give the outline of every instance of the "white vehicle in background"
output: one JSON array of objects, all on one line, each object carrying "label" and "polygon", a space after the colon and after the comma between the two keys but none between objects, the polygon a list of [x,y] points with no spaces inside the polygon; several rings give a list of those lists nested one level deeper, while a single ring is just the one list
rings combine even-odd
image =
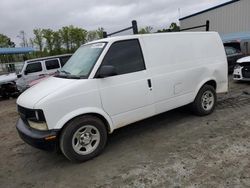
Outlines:
[{"label": "white vehicle in background", "polygon": [[31,59],[24,62],[21,70],[19,74],[13,73],[9,73],[2,75],[0,75],[0,96],[7,98],[14,95],[24,91],[30,87],[34,85],[52,75],[59,69],[63,66],[72,55],[73,54],[66,54],[62,55],[52,56],[34,59]]},{"label": "white vehicle in background", "polygon": [[48,75],[53,75],[57,70],[63,67],[63,66],[68,60],[72,55],[73,54],[63,54],[65,55],[50,56],[41,58],[33,59],[32,59],[25,61],[23,67],[21,71],[17,76],[18,78],[16,81],[16,85],[19,92],[22,92],[28,88],[29,88],[31,82],[35,80],[43,80],[41,79],[50,76]]},{"label": "white vehicle in background", "polygon": [[237,63],[235,67],[234,66],[233,78],[234,80],[239,81],[250,81],[250,56],[249,56],[242,58],[238,60],[237,59]]},{"label": "white vehicle in background", "polygon": [[226,56],[223,45],[218,33],[212,32],[184,32],[182,33],[167,33],[127,36],[107,38],[91,42],[80,47],[57,74],[37,84],[20,95],[17,101],[18,111],[21,117],[17,123],[17,129],[20,136],[24,141],[38,148],[52,150],[59,147],[64,155],[70,160],[80,162],[90,159],[101,153],[107,143],[107,135],[119,128],[129,124],[184,105],[190,104],[197,115],[207,115],[213,112],[216,102],[216,93],[228,92],[228,68]]},{"label": "white vehicle in background", "polygon": [[16,73],[8,73],[6,74],[0,75],[0,96],[4,98],[7,98],[14,95],[17,91],[16,90],[16,86],[15,81],[17,80],[17,76]]}]

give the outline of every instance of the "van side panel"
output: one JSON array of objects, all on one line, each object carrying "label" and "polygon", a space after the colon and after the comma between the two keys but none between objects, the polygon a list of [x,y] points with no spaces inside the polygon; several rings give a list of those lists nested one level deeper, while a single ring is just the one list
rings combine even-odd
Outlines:
[{"label": "van side panel", "polygon": [[151,77],[152,81],[153,93],[154,102],[155,102],[156,113],[160,113],[192,102],[200,88],[205,81],[214,80],[217,84],[217,92],[227,92],[227,64],[224,49],[221,41],[217,33],[211,32],[205,33],[179,33],[142,36],[142,47],[148,73]]}]

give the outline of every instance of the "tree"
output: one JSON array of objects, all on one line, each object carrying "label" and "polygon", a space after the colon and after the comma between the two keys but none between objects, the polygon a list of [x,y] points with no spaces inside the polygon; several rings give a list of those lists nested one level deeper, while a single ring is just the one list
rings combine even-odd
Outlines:
[{"label": "tree", "polygon": [[170,27],[168,28],[172,31],[170,32],[175,32],[180,31],[180,27],[176,24],[178,23],[173,23],[175,22],[171,23]]},{"label": "tree", "polygon": [[15,43],[11,41],[11,39],[5,35],[1,34],[0,35],[0,46],[1,48],[8,47],[15,47]]},{"label": "tree", "polygon": [[73,51],[80,47],[80,46],[86,42],[87,31],[81,28],[70,26],[69,29],[70,46],[71,51]]},{"label": "tree", "polygon": [[103,38],[104,27],[103,29],[103,27],[99,27],[96,32],[99,39]]},{"label": "tree", "polygon": [[62,53],[61,52],[61,48],[62,42],[61,37],[59,31],[55,31],[54,33],[53,31],[53,46],[54,44],[53,48],[56,54]]},{"label": "tree", "polygon": [[153,28],[154,27],[148,26],[144,27],[146,28],[141,28],[138,33],[141,34],[147,34],[152,32]]},{"label": "tree", "polygon": [[26,38],[26,34],[24,30],[22,30],[18,33],[20,34],[16,36],[21,40],[20,46],[21,44],[21,47],[27,47],[28,46],[28,42]]},{"label": "tree", "polygon": [[33,39],[34,44],[38,46],[40,52],[42,52],[43,48],[43,36],[42,29],[38,28],[39,29],[34,29],[33,32],[35,36],[34,41]]},{"label": "tree", "polygon": [[175,22],[171,23],[168,29],[164,29],[156,31],[159,33],[160,32],[176,32],[180,31],[180,27],[175,23],[173,23]]},{"label": "tree", "polygon": [[65,46],[68,53],[69,52],[70,46],[69,31],[70,30],[68,26],[67,26],[63,27],[63,28],[59,30],[60,35],[61,35],[62,42]]},{"label": "tree", "polygon": [[54,34],[53,30],[49,29],[42,29],[42,35],[43,37],[46,41],[46,48],[48,49],[49,53],[51,53],[53,49],[54,44],[53,43],[53,32]]},{"label": "tree", "polygon": [[34,48],[34,41],[31,37],[29,40],[29,46],[33,48]]},{"label": "tree", "polygon": [[96,31],[88,31],[87,36],[87,40],[88,42],[98,39],[98,35]]}]

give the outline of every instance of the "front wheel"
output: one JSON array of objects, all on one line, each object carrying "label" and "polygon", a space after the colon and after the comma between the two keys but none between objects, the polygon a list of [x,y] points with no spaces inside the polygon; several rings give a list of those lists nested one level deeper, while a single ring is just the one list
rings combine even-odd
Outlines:
[{"label": "front wheel", "polygon": [[63,130],[60,139],[60,147],[63,154],[70,160],[76,162],[82,162],[90,159],[96,156],[101,153],[105,146],[107,141],[107,131],[105,126],[101,120],[93,116],[86,115],[84,116],[78,117],[69,122]]},{"label": "front wheel", "polygon": [[200,90],[197,95],[193,103],[192,102],[192,107],[195,114],[201,116],[207,115],[212,113],[214,110],[217,99],[216,93],[214,87],[213,87],[209,85],[204,85]]}]

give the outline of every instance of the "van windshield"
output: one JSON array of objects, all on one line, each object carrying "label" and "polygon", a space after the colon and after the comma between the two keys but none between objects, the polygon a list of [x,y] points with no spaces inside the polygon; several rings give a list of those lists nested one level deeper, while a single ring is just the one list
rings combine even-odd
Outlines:
[{"label": "van windshield", "polygon": [[59,69],[57,76],[56,74],[56,77],[70,78],[74,79],[87,78],[99,57],[106,45],[106,43],[93,43],[95,44],[91,44],[85,45],[79,48],[67,62],[63,67],[60,71]]}]

